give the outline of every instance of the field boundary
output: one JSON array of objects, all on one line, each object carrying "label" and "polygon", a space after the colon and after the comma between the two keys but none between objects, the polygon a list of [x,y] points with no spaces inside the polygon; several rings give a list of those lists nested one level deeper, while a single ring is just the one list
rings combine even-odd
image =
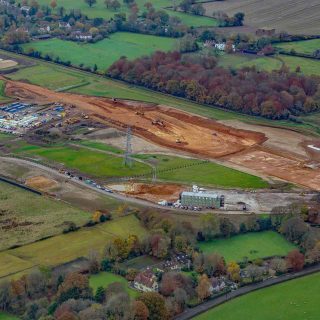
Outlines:
[{"label": "field boundary", "polygon": [[307,268],[299,272],[288,274],[283,275],[276,278],[271,278],[266,280],[262,282],[256,283],[242,287],[241,288],[226,294],[215,299],[210,300],[195,307],[191,309],[191,307],[173,319],[178,320],[187,320],[199,315],[217,306],[225,303],[236,298],[258,290],[282,283],[291,280],[296,279],[319,272],[320,272],[320,264],[318,264]]},{"label": "field boundary", "polygon": [[31,192],[40,196],[42,196],[42,193],[34,189],[21,184],[10,179],[6,178],[2,176],[0,176],[0,181],[10,184],[16,187],[18,187],[27,191]]}]

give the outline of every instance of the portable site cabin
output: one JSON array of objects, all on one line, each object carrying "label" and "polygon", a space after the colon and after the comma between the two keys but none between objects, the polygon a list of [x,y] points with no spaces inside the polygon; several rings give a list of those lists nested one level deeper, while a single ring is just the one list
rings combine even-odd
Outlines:
[{"label": "portable site cabin", "polygon": [[182,192],[180,197],[181,199],[181,204],[182,206],[201,207],[205,207],[220,208],[221,206],[221,197],[215,194],[206,192]]}]

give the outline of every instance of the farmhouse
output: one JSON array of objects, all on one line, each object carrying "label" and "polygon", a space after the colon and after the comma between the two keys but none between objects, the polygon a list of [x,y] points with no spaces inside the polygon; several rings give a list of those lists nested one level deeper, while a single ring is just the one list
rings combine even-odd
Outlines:
[{"label": "farmhouse", "polygon": [[141,272],[135,277],[134,282],[134,288],[135,288],[140,291],[147,292],[157,292],[159,288],[158,281],[157,283],[157,278],[153,272],[149,269],[144,270],[146,271]]},{"label": "farmhouse", "polygon": [[91,34],[89,33],[83,33],[80,31],[77,31],[73,32],[71,36],[76,39],[78,40],[85,41],[91,40],[93,38]]}]

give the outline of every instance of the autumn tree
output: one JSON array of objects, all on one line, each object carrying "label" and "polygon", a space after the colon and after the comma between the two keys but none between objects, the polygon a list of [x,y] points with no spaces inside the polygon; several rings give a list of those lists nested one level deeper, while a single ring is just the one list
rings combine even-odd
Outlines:
[{"label": "autumn tree", "polygon": [[211,284],[206,274],[203,274],[200,278],[198,285],[196,288],[196,290],[199,300],[202,301],[210,297],[211,293],[210,290]]},{"label": "autumn tree", "polygon": [[206,274],[210,277],[214,275],[221,275],[225,273],[225,263],[224,259],[220,254],[216,253],[212,253],[204,255],[203,265],[203,269]]},{"label": "autumn tree", "polygon": [[57,1],[56,0],[52,0],[50,3],[50,7],[54,10],[57,6]]},{"label": "autumn tree", "polygon": [[296,272],[297,271],[299,271],[303,269],[305,261],[305,258],[303,254],[299,252],[300,251],[296,249],[288,253],[287,258],[286,257],[288,268],[289,268]]},{"label": "autumn tree", "polygon": [[57,295],[58,301],[61,303],[69,299],[71,299],[88,298],[92,296],[92,292],[89,286],[89,282],[88,277],[79,273],[69,273],[59,287]]},{"label": "autumn tree", "polygon": [[250,264],[246,269],[246,271],[248,276],[251,280],[253,282],[260,280],[263,274],[263,272],[262,268],[256,265],[252,264]]},{"label": "autumn tree", "polygon": [[146,305],[141,301],[134,301],[132,307],[133,319],[136,320],[148,320],[149,315],[149,311]]},{"label": "autumn tree", "polygon": [[281,258],[273,258],[270,262],[270,268],[276,272],[276,274],[282,274],[287,272],[287,265],[286,260],[285,260]]},{"label": "autumn tree", "polygon": [[165,301],[163,297],[158,293],[154,292],[148,292],[146,293],[142,293],[140,297],[138,297],[138,301],[139,301],[143,302],[148,309],[149,311],[149,319],[156,320],[164,320],[168,319],[168,313],[165,305]]},{"label": "autumn tree", "polygon": [[213,238],[218,236],[220,231],[220,226],[219,221],[216,215],[214,214],[209,213],[201,215],[200,222],[200,226],[202,234],[206,241],[212,240]]},{"label": "autumn tree", "polygon": [[228,263],[227,268],[227,273],[229,277],[232,281],[239,282],[240,280],[240,267],[236,262],[232,261]]}]

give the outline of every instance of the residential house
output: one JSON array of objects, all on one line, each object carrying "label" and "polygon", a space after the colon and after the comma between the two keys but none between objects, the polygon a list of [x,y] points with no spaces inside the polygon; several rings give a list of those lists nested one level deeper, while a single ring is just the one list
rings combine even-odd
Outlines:
[{"label": "residential house", "polygon": [[59,28],[62,29],[70,29],[71,27],[71,25],[67,22],[62,22],[64,21],[60,22],[59,23]]},{"label": "residential house", "polygon": [[22,6],[20,9],[21,11],[27,14],[29,14],[29,13],[31,9],[31,7],[27,6]]},{"label": "residential house", "polygon": [[133,284],[135,289],[136,289],[143,292],[157,292],[159,289],[159,284],[158,284],[156,275],[149,269],[146,269],[138,274],[135,278]]}]

